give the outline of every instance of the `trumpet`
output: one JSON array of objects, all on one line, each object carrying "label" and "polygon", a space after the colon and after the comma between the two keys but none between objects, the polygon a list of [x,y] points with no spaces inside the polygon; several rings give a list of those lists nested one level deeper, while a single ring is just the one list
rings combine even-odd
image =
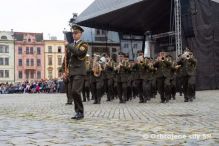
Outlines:
[{"label": "trumpet", "polygon": [[188,60],[192,58],[192,53],[190,52],[185,52],[182,56],[182,58]]}]

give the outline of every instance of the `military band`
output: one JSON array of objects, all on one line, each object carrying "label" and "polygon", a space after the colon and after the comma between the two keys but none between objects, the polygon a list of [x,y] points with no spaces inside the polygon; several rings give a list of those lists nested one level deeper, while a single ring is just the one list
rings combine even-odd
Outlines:
[{"label": "military band", "polygon": [[[120,52],[116,59],[116,55],[113,55],[112,58],[108,57],[105,58],[105,61],[101,60],[101,56],[99,55],[87,56],[86,61],[86,75],[84,79],[82,92],[83,98],[83,102],[94,100],[94,104],[101,104],[101,99],[105,94],[108,102],[118,98],[120,103],[125,103],[130,100],[137,97],[139,98],[139,103],[145,103],[155,97],[158,91],[162,103],[170,102],[168,100],[175,100],[176,96],[176,92],[183,93],[185,102],[192,101],[195,99],[195,83],[196,65],[197,61],[196,60],[191,52],[187,50],[175,62],[172,56],[162,54],[154,60],[147,57],[145,58],[142,51],[138,51],[138,56],[136,61],[130,61],[128,55],[124,53]],[[68,84],[69,80],[65,80],[67,95],[67,104],[71,104],[73,100],[73,97],[71,97],[71,84]]]},{"label": "military band", "polygon": [[[172,56],[165,53],[161,52],[156,59],[144,57],[143,51],[137,51],[137,60],[129,60],[128,54],[121,52],[117,55],[113,53],[112,57],[106,55],[96,54],[91,56],[87,54],[88,45],[79,39],[75,44],[66,44],[67,53],[63,62],[64,79],[67,98],[67,105],[71,104],[74,100],[76,115],[73,119],[79,119],[83,118],[84,111],[81,96],[83,97],[83,102],[93,100],[93,104],[101,104],[102,98],[105,94],[108,102],[118,98],[120,103],[123,104],[135,98],[139,98],[139,103],[146,103],[153,98],[159,93],[161,103],[166,103],[176,98],[176,92],[179,92],[181,96],[183,92],[185,102],[192,102],[195,98],[195,78],[197,61],[191,51],[187,49],[183,54],[178,56],[178,57],[175,61]],[[80,31],[82,32],[81,27],[75,26],[74,30],[75,32]]]}]

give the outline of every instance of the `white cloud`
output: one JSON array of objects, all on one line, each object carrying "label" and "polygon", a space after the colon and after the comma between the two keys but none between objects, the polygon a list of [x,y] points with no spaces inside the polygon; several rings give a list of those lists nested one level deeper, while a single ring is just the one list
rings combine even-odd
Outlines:
[{"label": "white cloud", "polygon": [[80,13],[90,5],[94,0],[6,0],[0,0],[1,7],[0,12],[0,30],[5,30],[10,31],[8,30],[14,29],[14,31],[31,32],[43,32],[46,39],[48,39],[48,33],[52,36],[54,35],[58,37],[58,39],[63,39],[62,33],[63,29],[68,27],[68,22],[71,17],[73,12]]}]

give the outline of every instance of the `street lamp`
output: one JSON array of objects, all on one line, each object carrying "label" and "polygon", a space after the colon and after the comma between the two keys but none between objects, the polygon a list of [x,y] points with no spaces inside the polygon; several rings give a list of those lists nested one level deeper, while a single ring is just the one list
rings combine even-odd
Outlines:
[{"label": "street lamp", "polygon": [[69,25],[71,28],[74,24],[75,25],[76,20],[78,15],[77,13],[73,13],[73,17],[69,20]]},{"label": "street lamp", "polygon": [[[69,43],[73,43],[72,32],[70,31],[66,31],[65,27],[63,31],[64,35],[64,40],[67,40]],[[78,13],[73,13],[73,16],[69,21],[70,30],[72,27],[72,26],[76,24],[77,14]]]}]

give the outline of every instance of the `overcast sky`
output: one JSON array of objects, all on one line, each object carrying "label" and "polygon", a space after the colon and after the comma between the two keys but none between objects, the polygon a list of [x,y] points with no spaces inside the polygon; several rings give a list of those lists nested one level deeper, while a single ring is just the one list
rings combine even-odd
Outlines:
[{"label": "overcast sky", "polygon": [[75,12],[79,14],[91,4],[95,0],[0,0],[1,7],[0,10],[0,31],[10,31],[12,28],[14,31],[25,32],[44,32],[44,38],[47,39],[50,33],[50,36],[57,36],[59,40],[64,38],[62,32],[65,27],[69,29],[68,24],[69,19],[72,17],[72,13]]}]

